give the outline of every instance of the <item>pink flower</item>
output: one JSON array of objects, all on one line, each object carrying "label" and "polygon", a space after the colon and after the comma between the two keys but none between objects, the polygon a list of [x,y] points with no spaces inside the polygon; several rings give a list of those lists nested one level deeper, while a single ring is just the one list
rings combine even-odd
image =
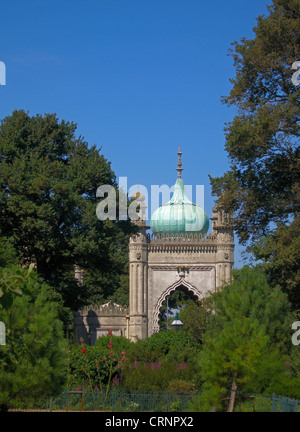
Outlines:
[{"label": "pink flower", "polygon": [[123,356],[127,354],[125,353],[127,352],[123,351],[121,353]]},{"label": "pink flower", "polygon": [[112,335],[112,331],[110,330],[108,330],[108,334],[111,335]]},{"label": "pink flower", "polygon": [[81,347],[81,350],[84,355],[86,353],[86,349],[83,347]]},{"label": "pink flower", "polygon": [[113,355],[113,353],[110,353],[111,358]]},{"label": "pink flower", "polygon": [[188,365],[182,361],[181,363],[177,368],[177,370],[182,370],[186,369]]},{"label": "pink flower", "polygon": [[124,356],[123,358],[122,356],[121,361],[124,362],[125,360]]},{"label": "pink flower", "polygon": [[84,342],[84,340],[81,336],[80,341],[80,342]]}]

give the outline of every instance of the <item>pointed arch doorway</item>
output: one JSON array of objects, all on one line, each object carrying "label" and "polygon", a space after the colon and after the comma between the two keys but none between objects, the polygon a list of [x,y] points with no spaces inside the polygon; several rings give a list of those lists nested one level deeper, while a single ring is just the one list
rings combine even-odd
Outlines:
[{"label": "pointed arch doorway", "polygon": [[180,279],[174,283],[161,293],[161,295],[156,304],[153,311],[152,324],[153,333],[160,331],[159,321],[160,311],[163,304],[171,294],[178,290],[180,290],[189,295],[190,298],[197,301],[201,301],[203,298],[203,294],[194,286],[185,280],[184,277],[180,277]]}]

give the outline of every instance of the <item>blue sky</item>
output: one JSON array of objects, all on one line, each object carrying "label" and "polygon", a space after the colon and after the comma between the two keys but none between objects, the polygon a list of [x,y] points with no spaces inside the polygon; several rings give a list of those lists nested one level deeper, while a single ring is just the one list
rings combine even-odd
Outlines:
[{"label": "blue sky", "polygon": [[[179,144],[182,150],[183,178],[187,185],[204,185],[206,213],[210,216],[214,204],[208,175],[220,176],[229,168],[225,150],[224,124],[234,118],[235,110],[222,104],[219,98],[229,93],[231,86],[229,79],[235,75],[232,58],[227,54],[232,42],[243,37],[252,38],[257,15],[267,14],[267,5],[272,1],[258,0],[213,0],[209,2],[202,0],[155,0],[33,1],[28,2],[12,0],[1,5],[0,28],[0,60],[6,64],[6,86],[0,86],[0,119],[11,114],[14,109],[24,109],[32,115],[56,112],[58,118],[76,122],[80,133],[90,145],[96,144],[110,162],[117,177],[128,177],[128,187],[140,183],[150,190],[151,185],[173,185],[176,179],[177,152]],[[241,267],[241,247],[236,247],[236,266]]]}]

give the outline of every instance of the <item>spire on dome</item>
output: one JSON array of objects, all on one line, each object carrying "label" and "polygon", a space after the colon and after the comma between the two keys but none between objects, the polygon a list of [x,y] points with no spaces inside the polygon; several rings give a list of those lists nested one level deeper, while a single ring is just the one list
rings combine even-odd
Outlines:
[{"label": "spire on dome", "polygon": [[181,178],[181,173],[183,170],[182,166],[181,157],[182,154],[180,146],[179,145],[179,149],[177,155],[178,153],[178,162],[176,170],[178,171],[178,178]]},{"label": "spire on dome", "polygon": [[195,234],[197,233],[206,234],[209,227],[209,220],[207,215],[203,209],[190,201],[185,192],[185,187],[181,174],[183,170],[181,160],[182,151],[179,145],[178,156],[178,164],[176,169],[178,172],[178,177],[174,186],[174,192],[172,198],[166,203],[157,208],[153,213],[151,219],[151,229],[154,234],[179,234],[183,233],[188,234],[190,233]]}]

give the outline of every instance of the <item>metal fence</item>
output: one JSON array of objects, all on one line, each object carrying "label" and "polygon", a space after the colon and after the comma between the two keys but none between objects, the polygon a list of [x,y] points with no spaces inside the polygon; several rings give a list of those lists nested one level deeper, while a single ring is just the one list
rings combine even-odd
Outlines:
[{"label": "metal fence", "polygon": [[63,411],[67,412],[74,411],[127,412],[171,412],[186,411],[191,400],[199,395],[198,393],[179,393],[157,392],[130,392],[123,390],[110,390],[109,392],[97,390],[91,391],[68,391],[66,388],[61,394],[55,397],[41,400],[37,402],[29,403],[15,402],[10,406],[10,410],[25,411],[33,410],[34,411]]},{"label": "metal fence", "polygon": [[235,409],[236,412],[298,412],[299,406],[299,401],[295,399],[277,395],[264,394],[262,395],[255,395],[247,396],[237,402]]},{"label": "metal fence", "polygon": [[53,399],[51,405],[51,410],[67,410],[96,411],[123,412],[160,412],[183,411],[187,409],[189,403],[197,394],[158,392],[128,392],[120,390],[113,390],[107,393],[105,391],[83,392],[68,392],[66,389],[63,394]]},{"label": "metal fence", "polygon": [[[190,411],[189,405],[193,398],[199,397],[199,393],[179,393],[157,392],[129,392],[124,390],[116,389],[106,392],[105,390],[101,391],[70,391],[65,389],[61,394],[55,397],[42,399],[37,402],[16,402],[10,406],[10,410],[19,411],[52,411],[50,412],[62,411],[66,412],[77,411],[120,412],[179,412]],[[262,394],[264,395],[252,395],[246,396],[236,401],[235,412],[297,412],[300,408],[297,400],[282,396]]]}]

